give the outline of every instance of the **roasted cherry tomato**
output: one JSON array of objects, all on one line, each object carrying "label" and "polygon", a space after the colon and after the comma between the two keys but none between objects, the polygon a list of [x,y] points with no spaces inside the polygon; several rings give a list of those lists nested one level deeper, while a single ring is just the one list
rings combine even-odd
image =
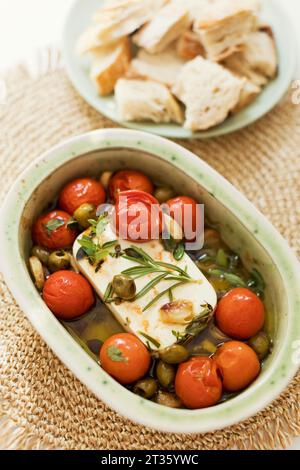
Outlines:
[{"label": "roasted cherry tomato", "polygon": [[197,223],[199,224],[198,206],[196,201],[190,197],[184,196],[180,196],[169,200],[166,204],[169,206],[170,215],[184,230],[186,239],[190,240],[196,237],[191,235],[196,232],[197,228]]},{"label": "roasted cherry tomato", "polygon": [[147,372],[150,366],[151,358],[150,354],[142,342],[134,335],[127,333],[120,333],[112,336],[105,341],[100,351],[100,363],[104,370],[122,384],[130,384],[142,378]]},{"label": "roasted cherry tomato", "polygon": [[154,190],[153,185],[151,181],[147,176],[140,172],[131,170],[123,170],[114,174],[109,183],[109,193],[112,200],[116,199],[119,192],[131,190],[135,190],[142,191],[152,194]]},{"label": "roasted cherry tomato", "polygon": [[45,283],[42,295],[45,302],[49,308],[55,315],[57,317],[64,320],[71,320],[80,316],[87,312],[90,309],[94,302],[94,294],[91,286],[85,278],[81,275],[72,271],[62,270],[63,271],[58,271],[51,275],[49,277]]},{"label": "roasted cherry tomato", "polygon": [[251,383],[253,382],[260,372],[260,364],[257,356],[253,349],[244,343],[237,341],[229,341],[219,348],[214,357],[215,362],[222,377],[224,388],[230,392],[236,392],[245,388]]},{"label": "roasted cherry tomato", "polygon": [[119,193],[116,202],[115,222],[117,234],[121,238],[137,242],[144,242],[153,239],[158,239],[162,229],[162,213],[158,201],[151,195],[142,191],[131,190]]},{"label": "roasted cherry tomato", "polygon": [[187,408],[196,409],[208,407],[216,404],[221,397],[222,391],[222,382],[218,374],[216,364],[213,359],[206,357],[195,357],[184,363],[180,364],[176,375],[175,384],[175,390],[177,395],[182,401]]},{"label": "roasted cherry tomato", "polygon": [[77,234],[76,230],[73,229],[67,225],[71,218],[69,214],[63,211],[55,210],[39,217],[34,224],[32,230],[32,236],[35,244],[43,247],[55,250],[67,247],[72,245],[76,238]]},{"label": "roasted cherry tomato", "polygon": [[72,214],[83,204],[92,204],[96,207],[105,202],[106,196],[105,191],[101,183],[91,178],[79,178],[69,183],[62,191],[59,198],[59,206],[64,210]]},{"label": "roasted cherry tomato", "polygon": [[219,328],[227,335],[236,339],[247,339],[259,332],[263,326],[265,318],[264,306],[261,300],[251,291],[245,288],[235,288],[230,291],[219,301],[216,312],[216,321]]}]

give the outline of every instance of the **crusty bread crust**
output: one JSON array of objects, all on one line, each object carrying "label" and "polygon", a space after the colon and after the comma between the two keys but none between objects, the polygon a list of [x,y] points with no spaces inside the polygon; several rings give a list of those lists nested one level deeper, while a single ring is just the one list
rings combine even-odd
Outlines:
[{"label": "crusty bread crust", "polygon": [[95,51],[90,74],[92,80],[95,84],[100,95],[103,96],[110,94],[114,89],[117,80],[124,76],[126,73],[130,64],[131,58],[131,51],[129,39],[127,37],[120,40],[118,44],[112,46],[104,51],[100,49],[97,54]]},{"label": "crusty bread crust", "polygon": [[133,40],[135,44],[151,53],[158,53],[163,51],[185,31],[188,29],[191,23],[190,17],[187,9],[173,1],[158,12],[158,13],[149,23],[142,27],[140,31],[134,35]]},{"label": "crusty bread crust", "polygon": [[198,35],[194,32],[189,30],[183,33],[178,40],[176,46],[176,50],[179,57],[186,60],[191,60],[198,56],[198,55],[205,56],[205,50],[202,44]]}]

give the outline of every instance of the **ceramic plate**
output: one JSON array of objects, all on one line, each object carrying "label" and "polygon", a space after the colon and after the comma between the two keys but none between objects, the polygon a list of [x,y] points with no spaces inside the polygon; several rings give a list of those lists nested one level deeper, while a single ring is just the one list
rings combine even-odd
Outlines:
[{"label": "ceramic plate", "polygon": [[97,91],[89,77],[89,58],[79,58],[74,51],[77,40],[80,35],[90,23],[92,15],[102,4],[104,0],[75,0],[69,12],[64,29],[63,40],[63,51],[67,72],[74,86],[82,97],[93,107],[107,117],[126,127],[137,129],[172,138],[205,138],[223,135],[240,129],[254,122],[273,108],[279,101],[287,90],[293,77],[296,61],[295,40],[287,14],[278,0],[262,0],[263,7],[261,15],[261,19],[271,25],[275,34],[279,57],[279,74],[264,90],[254,102],[238,114],[229,118],[222,124],[208,131],[194,133],[176,124],[164,124],[132,123],[121,121],[118,116],[113,95],[106,97],[98,96]]}]

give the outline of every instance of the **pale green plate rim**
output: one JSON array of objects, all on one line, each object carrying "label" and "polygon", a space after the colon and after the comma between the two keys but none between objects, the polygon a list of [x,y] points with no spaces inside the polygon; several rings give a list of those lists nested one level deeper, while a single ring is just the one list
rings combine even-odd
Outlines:
[{"label": "pale green plate rim", "polygon": [[[295,256],[278,232],[254,206],[225,179],[203,161],[187,150],[172,142],[153,135],[136,131],[117,129],[95,131],[69,140],[51,149],[30,165],[26,171],[19,177],[9,193],[1,209],[0,248],[1,246],[0,268],[9,287],[20,307],[26,314],[33,325],[56,354],[79,379],[99,398],[124,416],[138,423],[166,432],[194,433],[213,431],[234,424],[251,416],[265,407],[283,391],[298,369],[298,365],[292,361],[295,343],[300,337],[300,324],[299,320],[300,304],[300,268]],[[235,214],[247,229],[253,233],[258,241],[270,254],[282,277],[288,300],[288,307],[286,323],[286,334],[280,349],[262,376],[248,389],[232,400],[211,408],[193,411],[189,410],[176,410],[164,407],[138,397],[127,390],[106,374],[71,337],[42,301],[29,276],[25,262],[20,253],[18,235],[20,220],[26,203],[40,183],[60,166],[80,155],[96,150],[114,148],[133,148],[153,154],[177,167],[203,186]]]},{"label": "pale green plate rim", "polygon": [[250,125],[270,111],[282,98],[291,84],[296,65],[296,42],[294,31],[286,12],[278,0],[263,0],[263,18],[268,20],[273,27],[279,54],[279,75],[264,90],[258,98],[246,108],[220,125],[208,131],[194,133],[176,124],[129,123],[119,119],[114,108],[114,100],[112,96],[100,98],[97,94],[96,89],[89,79],[88,72],[88,61],[78,58],[74,51],[77,37],[84,29],[92,13],[99,5],[101,0],[74,0],[67,16],[63,33],[62,46],[64,61],[69,78],[80,95],[93,107],[103,115],[125,127],[144,131],[171,138],[179,138],[184,139],[199,138],[204,139],[228,134]]}]

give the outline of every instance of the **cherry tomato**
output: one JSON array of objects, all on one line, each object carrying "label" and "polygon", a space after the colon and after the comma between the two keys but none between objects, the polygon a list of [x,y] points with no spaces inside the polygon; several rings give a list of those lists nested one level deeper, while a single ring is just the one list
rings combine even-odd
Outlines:
[{"label": "cherry tomato", "polygon": [[85,278],[81,275],[72,271],[62,270],[63,271],[58,271],[51,275],[49,277],[46,281],[43,290],[42,297],[49,308],[54,314],[57,317],[64,320],[70,320],[79,317],[88,311],[95,301],[93,291],[91,286]]},{"label": "cherry tomato", "polygon": [[131,170],[123,170],[114,174],[109,183],[109,193],[112,200],[116,199],[119,192],[131,190],[135,190],[142,191],[152,194],[154,189],[151,180],[147,176],[140,172]]},{"label": "cherry tomato", "polygon": [[34,243],[37,245],[54,250],[64,248],[72,245],[75,240],[77,235],[77,231],[66,225],[70,221],[71,217],[68,213],[59,210],[55,210],[39,217],[34,224],[32,230],[32,235]]},{"label": "cherry tomato", "polygon": [[247,339],[258,333],[263,326],[265,318],[264,306],[261,300],[251,291],[245,288],[235,288],[228,292],[219,302],[216,311],[216,321],[219,328],[227,335],[236,339]]},{"label": "cherry tomato", "polygon": [[158,201],[151,195],[142,191],[131,190],[120,193],[118,195],[116,203],[116,213],[115,222],[117,234],[121,238],[137,242],[144,242],[153,239],[158,239],[162,229],[162,213]]},{"label": "cherry tomato", "polygon": [[91,178],[79,178],[69,183],[62,191],[59,198],[59,206],[64,210],[72,214],[83,204],[87,203],[95,205],[96,207],[105,202],[106,196],[105,191],[101,183]]},{"label": "cherry tomato", "polygon": [[189,197],[185,196],[181,196],[173,198],[166,202],[169,207],[170,215],[184,230],[187,241],[195,238],[195,236],[188,236],[188,231],[192,235],[193,231],[195,233],[197,229],[197,221],[199,225],[199,223],[198,206],[197,202],[193,199]]},{"label": "cherry tomato", "polygon": [[213,359],[206,357],[195,357],[184,363],[180,364],[176,375],[175,384],[175,390],[177,395],[182,401],[187,408],[196,409],[208,407],[216,404],[221,397],[222,391],[222,382],[217,372],[216,364]]},{"label": "cherry tomato", "polygon": [[151,358],[150,354],[142,342],[134,335],[127,333],[122,333],[113,335],[105,341],[100,351],[100,363],[104,370],[122,384],[130,384],[142,378],[147,372],[150,366]]},{"label": "cherry tomato", "polygon": [[219,348],[214,357],[216,363],[223,380],[224,389],[230,392],[234,392],[239,391],[247,387],[251,383],[253,382],[260,372],[260,364],[257,356],[253,349],[244,343],[237,341],[229,341]]}]

